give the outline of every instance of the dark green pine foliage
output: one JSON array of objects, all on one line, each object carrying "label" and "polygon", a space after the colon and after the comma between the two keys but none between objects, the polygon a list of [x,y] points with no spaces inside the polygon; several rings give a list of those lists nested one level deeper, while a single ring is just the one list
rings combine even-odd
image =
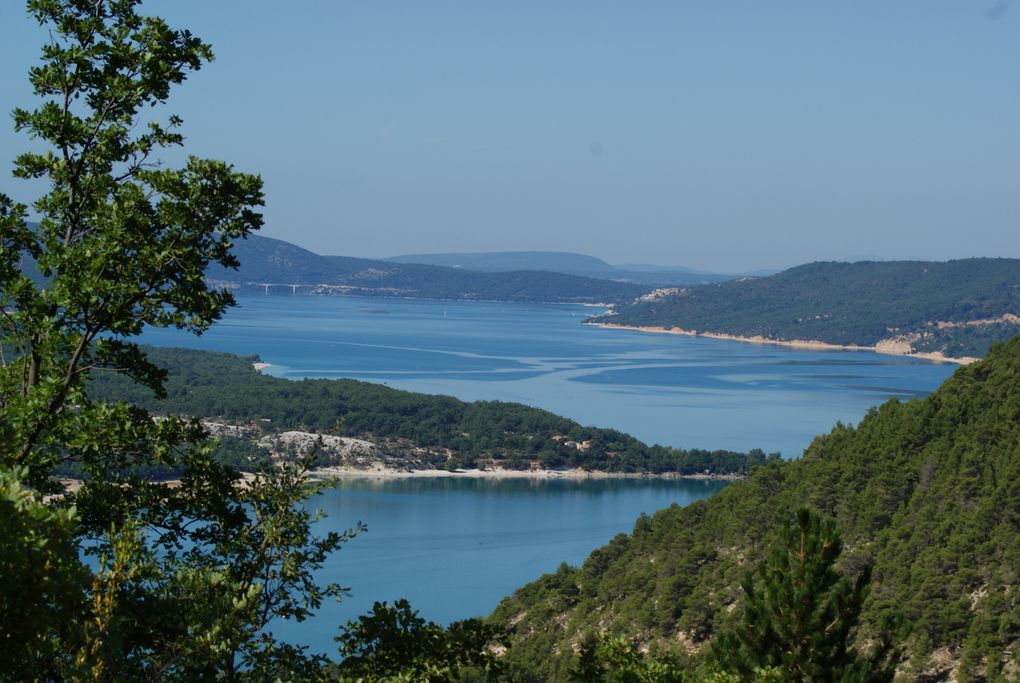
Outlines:
[{"label": "dark green pine foliage", "polygon": [[888,646],[876,648],[869,657],[862,657],[851,645],[851,633],[857,624],[871,582],[871,567],[865,565],[854,580],[837,571],[836,563],[844,547],[834,518],[826,518],[807,508],[797,510],[797,524],[784,523],[778,542],[765,560],[745,576],[742,586],[745,596],[743,618],[737,627],[721,634],[713,643],[712,654],[722,669],[749,680],[760,670],[774,667],[784,680],[792,682],[851,681],[869,682],[892,681],[897,657],[887,657]]},{"label": "dark green pine foliage", "polygon": [[444,628],[419,616],[406,600],[401,599],[392,604],[374,602],[372,612],[348,623],[336,638],[341,662],[326,666],[323,679],[345,681],[419,681],[439,683],[467,680],[503,680],[503,667],[496,653],[503,635],[501,631],[476,619],[457,621]]},{"label": "dark green pine foliage", "polygon": [[74,636],[75,621],[79,616],[77,601],[87,586],[90,577],[85,566],[81,564],[73,536],[77,521],[72,510],[48,508],[20,485],[27,476],[26,470],[0,470],[0,575],[4,580],[0,581],[0,680],[44,680],[53,660]]},{"label": "dark green pine foliage", "polygon": [[[589,638],[580,648],[575,666],[568,674],[568,680],[574,683],[683,683],[692,679],[685,673],[685,662],[682,657],[671,655],[648,656],[625,638],[615,638],[603,636]],[[718,683],[731,683],[726,678],[720,678]]]}]

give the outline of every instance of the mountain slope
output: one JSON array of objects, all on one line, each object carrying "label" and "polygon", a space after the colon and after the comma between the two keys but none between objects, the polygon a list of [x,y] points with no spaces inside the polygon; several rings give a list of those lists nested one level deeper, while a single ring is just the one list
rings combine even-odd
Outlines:
[{"label": "mountain slope", "polygon": [[649,288],[641,285],[548,272],[528,271],[489,273],[446,267],[417,264],[407,264],[339,256],[322,256],[287,242],[259,236],[236,242],[234,251],[241,264],[237,271],[211,266],[206,277],[215,284],[248,293],[299,294],[349,294],[422,298],[546,302],[598,303],[627,301],[645,293]]},{"label": "mountain slope", "polygon": [[[883,613],[901,609],[912,625],[906,668],[911,678],[927,671],[936,680],[955,668],[957,680],[991,680],[1017,680],[1020,645],[1020,337],[994,347],[987,360],[959,370],[928,398],[901,404],[893,400],[870,412],[858,427],[839,425],[828,435],[816,438],[801,460],[770,464],[711,498],[684,508],[673,507],[639,519],[631,536],[621,535],[591,555],[580,569],[566,567],[518,590],[498,607],[490,619],[513,630],[510,658],[540,680],[562,678],[577,643],[587,634],[600,631],[629,635],[647,646],[698,651],[731,618],[740,599],[739,580],[745,570],[762,555],[781,523],[804,503],[838,519],[846,544],[843,568],[853,575],[867,562],[874,566],[873,590],[863,614],[864,635]],[[1003,670],[1005,678],[995,679],[992,673]]]},{"label": "mountain slope", "polygon": [[387,262],[428,264],[490,272],[504,272],[516,270],[539,270],[658,286],[702,284],[730,280],[732,276],[697,271],[685,268],[664,266],[615,266],[595,257],[571,252],[539,251],[511,251],[507,252],[482,252],[411,254],[387,258]]},{"label": "mountain slope", "polygon": [[412,254],[396,256],[384,260],[393,262],[426,264],[486,271],[541,270],[572,273],[579,271],[587,273],[599,273],[605,276],[610,276],[614,267],[602,260],[592,256],[570,252],[548,251],[508,251],[504,252],[480,252]]},{"label": "mountain slope", "polygon": [[598,322],[635,326],[655,326],[778,340],[817,340],[834,344],[872,346],[886,341],[910,346],[915,351],[938,351],[954,357],[983,355],[990,344],[1020,332],[1020,259],[981,259],[940,262],[903,261],[899,262],[815,263],[799,266],[766,278],[753,278],[693,288],[624,306],[611,316],[593,319]]}]

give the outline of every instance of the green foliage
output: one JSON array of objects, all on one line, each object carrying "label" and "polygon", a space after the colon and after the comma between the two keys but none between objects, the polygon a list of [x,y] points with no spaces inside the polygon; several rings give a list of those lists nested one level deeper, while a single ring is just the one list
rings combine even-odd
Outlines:
[{"label": "green foliage", "polygon": [[[203,332],[234,301],[228,291],[207,287],[204,270],[211,264],[237,266],[232,244],[260,226],[261,180],[219,162],[192,158],[178,171],[160,166],[156,153],[181,144],[180,119],[144,122],[141,113],[164,105],[172,87],[211,58],[211,49],[188,32],[171,29],[161,18],[138,15],[136,0],[30,0],[28,10],[53,36],[29,77],[42,105],[14,111],[15,127],[49,149],[17,157],[15,176],[46,181],[50,189],[32,204],[39,223],[26,224],[27,207],[0,195],[0,526],[1,678],[55,680],[211,680],[307,678],[322,662],[274,638],[267,628],[275,618],[302,620],[343,589],[314,581],[315,570],[354,532],[314,537],[303,501],[311,492],[304,462],[264,471],[243,482],[235,470],[215,460],[197,421],[169,416],[157,420],[139,406],[95,400],[85,389],[92,372],[118,373],[163,396],[165,375],[131,339],[149,325]],[[64,466],[76,472],[81,488],[67,492],[53,474]],[[174,471],[181,481],[171,484],[141,478],[155,469]],[[78,557],[96,558],[90,571]],[[38,278],[21,267],[34,262]]]},{"label": "green foliage", "polygon": [[[226,163],[190,158],[182,170],[155,167],[160,149],[182,145],[179,118],[143,125],[138,119],[143,110],[165,104],[171,88],[212,56],[210,48],[186,31],[174,31],[159,18],[138,16],[133,2],[66,3],[55,0],[33,0],[27,4],[32,17],[50,28],[54,39],[43,48],[42,63],[29,72],[34,92],[45,101],[34,110],[14,109],[15,128],[51,147],[47,152],[20,154],[15,163],[15,177],[46,180],[50,189],[32,204],[40,222],[31,229],[24,222],[27,208],[0,194],[0,302],[4,347],[13,350],[15,358],[5,358],[0,373],[0,405],[6,417],[0,430],[0,464],[28,468],[30,485],[43,488],[55,464],[68,459],[89,460],[100,444],[85,442],[88,432],[117,433],[117,443],[102,443],[102,449],[130,461],[131,442],[147,431],[161,451],[188,437],[187,426],[176,424],[150,430],[147,416],[137,411],[92,405],[83,394],[83,379],[94,367],[123,371],[159,393],[163,374],[128,340],[148,325],[203,331],[233,302],[229,292],[207,288],[203,274],[210,263],[236,267],[230,242],[260,227],[262,217],[251,209],[263,201],[259,177],[234,172]],[[25,257],[33,259],[45,282],[35,281],[18,270]]]},{"label": "green foliage", "polygon": [[[546,467],[578,467],[601,471],[741,475],[779,457],[756,449],[748,453],[648,446],[631,436],[615,430],[586,427],[553,413],[520,404],[495,401],[462,402],[452,397],[418,394],[353,380],[287,380],[264,375],[252,369],[251,359],[222,353],[177,349],[145,348],[146,355],[169,372],[162,401],[144,387],[109,372],[93,377],[87,389],[91,397],[110,401],[123,400],[155,412],[199,416],[239,424],[255,423],[265,432],[300,429],[364,438],[391,445],[390,451],[400,464],[418,467],[463,467],[496,465],[522,470],[537,462]],[[218,454],[245,470],[243,445],[225,438]],[[410,445],[427,447],[433,455],[408,455]],[[575,446],[586,442],[586,450]]]},{"label": "green foliage", "polygon": [[[183,143],[178,120],[142,122],[142,112],[163,107],[172,88],[213,56],[209,47],[186,31],[173,30],[161,19],[138,14],[138,0],[29,0],[28,10],[53,36],[29,78],[44,103],[34,110],[15,109],[15,126],[49,149],[17,157],[15,176],[48,182],[49,191],[32,203],[39,223],[26,224],[27,207],[0,194],[0,601],[0,679],[19,680],[169,681],[310,680],[322,677],[326,660],[275,638],[269,627],[277,620],[306,620],[325,600],[339,598],[346,589],[314,579],[327,557],[364,527],[315,537],[306,499],[322,486],[308,482],[309,458],[274,466],[224,438],[217,458],[199,421],[168,415],[155,418],[141,406],[121,400],[104,401],[91,391],[87,380],[97,374],[119,377],[126,391],[164,397],[166,373],[130,340],[147,326],[174,327],[201,334],[234,301],[229,292],[209,286],[204,276],[209,266],[236,267],[235,244],[260,227],[261,180],[219,162],[190,158],[183,169],[162,168],[156,153]],[[475,622],[445,631],[445,665],[489,664],[477,644],[494,629]],[[54,476],[72,472],[81,486],[69,492]],[[241,458],[254,475],[243,479],[231,464]]]},{"label": "green foliage", "polygon": [[83,611],[89,572],[80,562],[73,538],[75,530],[75,513],[73,509],[53,509],[41,503],[21,482],[26,471],[0,471],[0,675],[13,680],[32,680],[43,676],[62,647],[71,646],[74,636],[73,624]]},{"label": "green foliage", "polygon": [[424,620],[412,609],[406,600],[399,600],[393,605],[375,602],[371,613],[348,623],[337,638],[342,662],[331,667],[330,678],[334,675],[341,680],[384,680],[440,683],[461,680],[466,673],[489,680],[501,680],[503,668],[494,648],[501,646],[501,631],[476,619],[455,622],[446,628]]},{"label": "green foliage", "polygon": [[716,671],[712,671],[704,673],[698,676],[697,680],[701,683],[787,683],[780,670],[773,668],[760,668],[745,676]]},{"label": "green foliage", "polygon": [[570,673],[568,680],[580,683],[682,683],[687,680],[691,680],[685,673],[684,663],[676,656],[649,657],[643,654],[630,642],[623,638],[591,638],[583,644],[579,653],[576,666]]},{"label": "green foliage", "polygon": [[938,327],[936,323],[993,320],[1020,312],[1020,259],[967,259],[945,262],[878,262],[805,264],[766,278],[751,278],[688,288],[673,296],[622,306],[612,315],[594,321],[636,326],[659,326],[782,340],[818,340],[834,344],[871,346],[884,339],[904,335],[916,336],[915,350],[944,352],[952,356],[983,356],[992,343],[1020,333],[1017,321],[975,326]]},{"label": "green foliage", "polygon": [[[835,563],[842,551],[842,542],[834,520],[824,518],[805,507],[797,511],[797,528],[786,522],[768,559],[760,563],[755,573],[748,572],[744,580],[745,605],[742,621],[735,627],[720,634],[711,644],[712,664],[692,674],[693,664],[674,654],[649,655],[640,651],[633,642],[621,637],[587,638],[567,679],[574,681],[608,681],[624,683],[667,683],[686,680],[731,681],[816,681],[873,682],[893,680],[898,659],[887,640],[873,647],[866,657],[851,648],[851,631],[855,629],[870,582],[870,568],[865,566],[854,582],[835,571]],[[639,530],[647,527],[647,521],[637,525]]]},{"label": "green foliage", "polygon": [[834,519],[822,517],[806,507],[797,510],[797,526],[784,524],[775,547],[754,573],[747,574],[742,585],[745,596],[744,613],[739,626],[720,634],[712,644],[712,654],[721,669],[747,677],[764,668],[776,669],[785,681],[892,681],[898,657],[888,657],[889,645],[878,648],[866,658],[851,648],[851,631],[856,628],[871,579],[871,568],[865,565],[854,581],[836,572],[835,564],[842,551],[842,541]]},{"label": "green foliage", "polygon": [[229,676],[242,672],[259,672],[259,677],[305,669],[314,670],[322,663],[316,658],[307,659],[299,649],[278,642],[268,628],[275,619],[303,620],[313,615],[325,599],[338,599],[346,589],[334,583],[322,585],[314,577],[328,556],[363,529],[361,525],[343,533],[331,532],[317,539],[311,532],[311,525],[320,518],[302,506],[303,501],[322,487],[307,482],[305,462],[255,474],[234,496],[218,519],[207,513],[205,528],[188,538],[194,545],[180,553],[173,549],[161,548],[159,563],[165,579],[164,595],[178,611],[183,604],[189,610],[175,614],[189,637],[188,650],[181,659],[192,662],[188,676],[211,675],[221,671]]},{"label": "green foliage", "polygon": [[704,652],[714,636],[734,625],[745,597],[739,586],[747,568],[764,558],[764,550],[776,542],[776,530],[806,504],[837,521],[846,547],[835,566],[840,573],[855,577],[872,566],[873,586],[864,601],[853,646],[866,646],[895,631],[888,615],[901,613],[913,629],[907,642],[905,668],[921,676],[948,675],[946,665],[931,654],[946,651],[962,665],[959,677],[965,680],[1015,676],[1015,660],[1020,634],[1020,379],[1020,337],[994,346],[985,361],[960,369],[928,398],[902,403],[893,400],[871,411],[857,427],[837,425],[830,434],[816,438],[801,460],[767,464],[703,502],[661,510],[595,552],[578,568],[566,567],[519,589],[497,607],[490,619],[510,629],[510,664],[529,670],[538,680],[562,680],[573,661],[560,655],[591,633],[606,632],[652,647],[673,648],[678,639],[695,652]]}]

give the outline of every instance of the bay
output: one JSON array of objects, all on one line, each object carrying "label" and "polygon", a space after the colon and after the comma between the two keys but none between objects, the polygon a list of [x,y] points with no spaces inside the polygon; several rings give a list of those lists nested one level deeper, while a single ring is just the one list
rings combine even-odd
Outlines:
[{"label": "bay", "polygon": [[[147,330],[142,342],[258,355],[272,366],[264,371],[290,380],[311,377],[362,379],[412,391],[449,394],[465,400],[496,399],[538,406],[591,425],[620,429],[648,442],[691,448],[780,451],[787,457],[797,457],[816,434],[827,432],[836,421],[855,423],[873,406],[893,398],[902,400],[927,395],[956,369],[953,365],[859,351],[816,351],[581,326],[581,320],[599,310],[580,306],[332,297],[239,297],[239,305],[200,338],[169,330]],[[346,480],[309,503],[329,515],[318,527],[321,532],[367,523],[368,532],[353,539],[324,566],[319,579],[352,587],[352,594],[340,603],[326,605],[312,621],[276,625],[279,633],[318,652],[332,652],[337,625],[368,611],[373,601],[408,598],[424,617],[442,623],[489,613],[503,596],[564,562],[578,563],[617,533],[630,531],[637,516],[673,504],[685,505],[719,491],[720,482],[643,480],[523,480],[429,479],[354,480]]]},{"label": "bay", "polygon": [[630,533],[638,516],[675,504],[686,505],[720,490],[725,483],[717,481],[617,479],[575,480],[429,478],[425,479],[350,479],[310,500],[308,506],[329,516],[319,524],[319,531],[336,530],[363,521],[369,527],[331,557],[318,578],[351,588],[351,594],[338,603],[327,603],[311,621],[279,623],[273,628],[291,642],[309,645],[314,652],[335,652],[332,639],[338,625],[370,611],[373,602],[406,598],[423,617],[440,623],[489,614],[504,596],[565,562],[578,565],[594,550],[622,531]]},{"label": "bay", "polygon": [[729,341],[596,328],[579,324],[599,309],[577,306],[340,297],[249,296],[201,337],[170,330],[150,330],[141,339],[162,346],[182,346],[258,355],[272,366],[265,372],[292,379],[350,377],[419,392],[449,394],[465,400],[505,400],[541,407],[589,425],[619,429],[650,443],[689,448],[780,451],[786,457],[798,457],[815,435],[829,431],[837,420],[856,424],[869,408],[890,399],[922,397],[937,387],[957,366],[864,351],[813,351]]}]

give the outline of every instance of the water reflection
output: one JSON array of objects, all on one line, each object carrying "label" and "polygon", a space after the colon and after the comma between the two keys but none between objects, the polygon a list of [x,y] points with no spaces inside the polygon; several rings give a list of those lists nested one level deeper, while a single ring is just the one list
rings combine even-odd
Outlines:
[{"label": "water reflection", "polygon": [[355,538],[331,559],[319,578],[352,587],[354,593],[340,604],[325,605],[312,622],[279,624],[275,630],[296,642],[310,643],[316,649],[328,653],[335,626],[369,610],[373,601],[406,598],[426,617],[439,623],[488,613],[510,592],[565,562],[580,564],[592,550],[608,542],[617,533],[631,531],[637,516],[674,504],[685,505],[721,490],[725,482],[696,480],[616,479],[571,480],[434,478],[344,480],[310,501],[310,507],[328,514],[317,530],[342,530],[362,521],[369,531]]}]

